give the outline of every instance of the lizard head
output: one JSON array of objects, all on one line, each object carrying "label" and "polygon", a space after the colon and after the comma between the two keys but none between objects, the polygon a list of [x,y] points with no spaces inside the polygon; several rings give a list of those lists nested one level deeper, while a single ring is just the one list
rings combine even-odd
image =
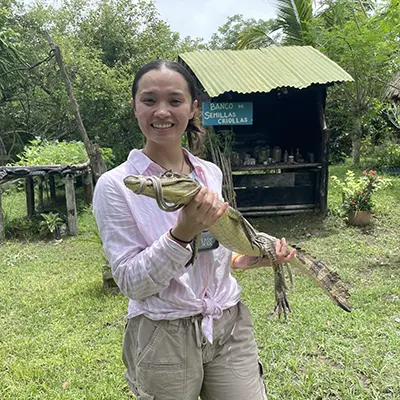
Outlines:
[{"label": "lizard head", "polygon": [[166,202],[178,205],[187,205],[193,197],[198,193],[201,188],[199,183],[185,175],[173,173],[172,171],[165,171],[160,177],[154,176],[150,176],[146,177],[142,176],[134,175],[127,176],[124,180],[125,186],[137,194],[141,194],[156,199],[161,196]]}]

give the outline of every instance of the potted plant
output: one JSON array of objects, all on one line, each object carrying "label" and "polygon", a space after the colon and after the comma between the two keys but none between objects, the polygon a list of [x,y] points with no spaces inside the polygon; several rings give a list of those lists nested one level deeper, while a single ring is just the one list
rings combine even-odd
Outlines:
[{"label": "potted plant", "polygon": [[359,226],[363,226],[368,225],[371,221],[371,212],[374,206],[372,199],[372,194],[388,185],[389,181],[378,175],[375,170],[364,170],[362,176],[358,178],[355,177],[355,172],[348,170],[344,180],[340,180],[336,175],[331,177],[334,185],[341,190],[342,200],[341,207],[348,219],[349,224]]}]

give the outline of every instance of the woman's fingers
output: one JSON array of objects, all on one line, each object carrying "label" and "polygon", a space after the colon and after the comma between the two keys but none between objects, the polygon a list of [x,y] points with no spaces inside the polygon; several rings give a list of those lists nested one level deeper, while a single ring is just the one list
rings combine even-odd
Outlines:
[{"label": "woman's fingers", "polygon": [[276,251],[277,259],[279,263],[289,262],[294,256],[296,252],[295,248],[290,251],[289,250],[285,238],[280,239],[282,240],[277,240],[276,243],[276,247],[275,245]]},{"label": "woman's fingers", "polygon": [[218,220],[224,213],[229,205],[228,203],[222,203],[219,199],[219,195],[211,190],[205,187],[203,187],[190,203],[184,208],[184,212],[191,221],[191,224],[195,223],[197,225],[202,229],[206,229]]},{"label": "woman's fingers", "polygon": [[[227,202],[223,203],[221,205],[218,209],[213,215],[213,221],[216,222],[219,218],[223,217],[222,216],[226,211],[229,206],[229,203]],[[218,201],[219,203],[219,200]]]}]

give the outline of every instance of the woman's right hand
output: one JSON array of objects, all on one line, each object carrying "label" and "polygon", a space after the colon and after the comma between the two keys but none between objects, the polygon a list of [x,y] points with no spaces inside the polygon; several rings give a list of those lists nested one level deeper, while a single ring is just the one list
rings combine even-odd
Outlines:
[{"label": "woman's right hand", "polygon": [[182,208],[178,216],[178,220],[172,231],[174,236],[185,241],[189,241],[204,230],[207,229],[215,223],[225,212],[229,205],[227,202],[220,202],[218,194],[207,188],[203,187],[199,192],[186,206]]}]

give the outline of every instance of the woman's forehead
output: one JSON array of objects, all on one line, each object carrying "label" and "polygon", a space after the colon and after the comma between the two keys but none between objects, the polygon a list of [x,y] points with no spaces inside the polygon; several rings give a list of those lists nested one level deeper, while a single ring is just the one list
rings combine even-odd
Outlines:
[{"label": "woman's forehead", "polygon": [[138,94],[145,93],[153,93],[163,91],[165,91],[169,93],[182,94],[184,95],[189,94],[188,85],[184,77],[178,72],[168,69],[164,68],[160,70],[153,70],[148,72],[142,76],[139,82],[138,89]]}]

